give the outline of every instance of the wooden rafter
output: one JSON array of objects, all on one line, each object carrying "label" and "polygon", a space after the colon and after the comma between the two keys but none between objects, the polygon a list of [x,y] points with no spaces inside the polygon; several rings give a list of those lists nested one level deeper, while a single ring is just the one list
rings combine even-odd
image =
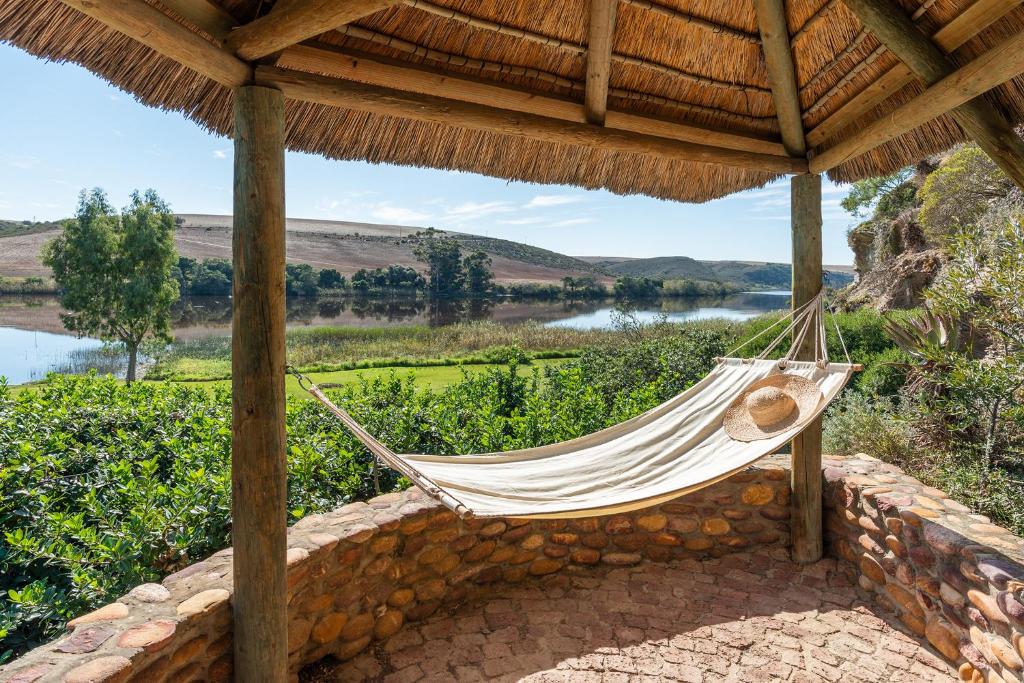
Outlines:
[{"label": "wooden rafter", "polygon": [[860,155],[966,103],[998,85],[1024,73],[1024,34],[1019,34],[960,68],[928,88],[924,92],[891,113],[860,130],[855,135],[812,157],[809,168],[814,172],[826,171],[848,160]]},{"label": "wooden rafter", "polygon": [[[903,62],[892,67],[807,133],[807,141],[812,146],[817,146],[841,131],[907,85],[915,80],[915,76]],[[978,0],[931,37],[945,52],[952,52],[999,19],[1021,4],[1024,0]],[[828,100],[842,89],[849,80],[843,79],[804,113],[809,115],[826,104]],[[874,54],[867,60],[871,60],[878,55]],[[884,47],[875,52],[880,54]]]},{"label": "wooden rafter", "polygon": [[[847,7],[857,15],[868,29],[920,79],[927,85],[936,84],[957,72],[955,65],[941,48],[917,29],[900,7],[885,0],[844,0]],[[980,98],[966,101],[949,112],[961,127],[1020,187],[1024,188],[1024,142],[1018,137],[1010,124],[991,104]],[[970,90],[965,86],[961,86],[963,93]]]},{"label": "wooden rafter", "polygon": [[250,61],[264,57],[307,39],[344,25],[397,4],[400,0],[293,0],[279,10],[272,12],[241,27],[229,34],[225,42],[240,58]]},{"label": "wooden rafter", "polygon": [[67,5],[134,39],[161,54],[225,86],[234,87],[250,81],[252,73],[251,67],[176,21],[153,6],[139,0],[61,0]]},{"label": "wooden rafter", "polygon": [[591,0],[589,17],[585,98],[585,111],[587,122],[599,125],[604,124],[607,107],[612,50],[618,0]]},{"label": "wooden rafter", "polygon": [[[284,68],[322,74],[361,82],[490,106],[578,123],[587,122],[583,107],[578,102],[467,76],[458,75],[351,50],[325,46],[298,45],[284,51],[277,64]],[[784,149],[777,141],[628,113],[607,110],[604,125],[611,128],[724,148],[778,156],[785,155]]]},{"label": "wooden rafter", "polygon": [[218,41],[222,41],[231,30],[237,26],[238,22],[228,13],[219,6],[209,0],[161,0],[161,4],[199,28]]},{"label": "wooden rafter", "polygon": [[256,81],[278,87],[291,99],[330,106],[507,135],[541,141],[659,157],[671,160],[720,164],[777,173],[807,172],[806,160],[734,150],[586,124],[574,123],[558,119],[445,98],[265,66],[256,68]]},{"label": "wooden rafter", "polygon": [[792,157],[805,157],[807,150],[802,123],[799,97],[783,0],[756,0],[755,4],[758,24],[772,93],[784,146]]}]

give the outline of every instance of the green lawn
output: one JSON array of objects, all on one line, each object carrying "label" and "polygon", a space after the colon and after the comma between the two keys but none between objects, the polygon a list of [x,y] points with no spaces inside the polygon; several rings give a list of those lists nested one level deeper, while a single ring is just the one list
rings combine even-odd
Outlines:
[{"label": "green lawn", "polygon": [[[415,378],[417,386],[432,389],[441,389],[460,380],[464,372],[475,373],[500,366],[492,364],[466,364],[462,365],[427,366],[403,366],[324,372],[316,372],[304,373],[316,383],[355,384],[361,376],[371,381],[374,377],[386,376],[395,373],[401,376],[412,374]],[[533,368],[542,368],[563,363],[567,359],[536,359],[530,365],[520,366],[520,374],[529,374]],[[309,394],[300,388],[294,376],[290,375],[286,378],[286,391],[288,395],[303,399],[310,398]],[[211,392],[217,387],[228,387],[231,380],[213,380],[181,382],[190,386],[208,388]],[[32,388],[34,384],[11,387],[14,392]],[[159,383],[169,383],[160,379]]]}]

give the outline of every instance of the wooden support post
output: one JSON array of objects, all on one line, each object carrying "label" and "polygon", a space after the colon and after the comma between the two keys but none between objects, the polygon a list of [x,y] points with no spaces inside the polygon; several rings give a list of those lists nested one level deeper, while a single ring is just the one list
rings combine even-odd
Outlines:
[{"label": "wooden support post", "polygon": [[235,680],[283,683],[287,680],[286,490],[287,480],[285,440],[285,266],[284,97],[278,89],[247,85],[234,89],[235,125],[233,251],[232,395],[232,537],[234,549],[234,656]]},{"label": "wooden support post", "polygon": [[755,4],[757,20],[762,41],[762,46],[783,144],[788,154],[794,157],[806,157],[807,148],[801,117],[801,109],[786,15],[784,0],[756,0]]},{"label": "wooden support post", "polygon": [[[843,0],[846,5],[880,41],[890,50],[919,78],[927,85],[932,85],[953,73],[957,67],[944,51],[916,27],[899,5],[888,0]],[[1019,187],[1024,188],[1024,143],[1007,120],[988,101],[978,97],[959,106],[950,113],[961,127]]]},{"label": "wooden support post", "polygon": [[585,110],[587,123],[604,125],[607,108],[610,69],[618,0],[591,0],[589,17],[587,63],[585,95]]},{"label": "wooden support post", "polygon": [[[791,444],[792,536],[792,556],[795,562],[813,563],[822,557],[822,536],[821,423],[820,417],[810,424]],[[822,285],[822,231],[821,176],[816,174],[793,175],[791,182],[792,250],[792,305],[795,309],[816,296]],[[810,331],[796,355],[796,360],[814,360],[817,330]]]}]

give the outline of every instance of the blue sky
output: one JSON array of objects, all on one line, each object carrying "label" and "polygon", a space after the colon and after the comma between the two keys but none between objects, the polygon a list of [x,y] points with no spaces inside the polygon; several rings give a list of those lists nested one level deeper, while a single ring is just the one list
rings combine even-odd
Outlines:
[{"label": "blue sky", "polygon": [[[730,259],[789,262],[789,180],[701,205],[694,205],[559,186],[513,183],[472,174],[328,160],[308,154],[287,154],[287,212],[293,217],[431,226],[511,239],[570,254],[638,257],[684,255],[702,259]],[[150,109],[77,66],[46,63],[10,46],[0,45],[0,68],[9,97],[0,108],[0,130],[6,131],[0,149],[0,218],[44,220],[66,217],[73,212],[78,192],[85,187],[102,186],[116,205],[124,205],[132,189],[154,187],[176,212],[228,214],[231,209],[231,141],[213,136],[179,114]],[[852,220],[838,205],[846,190],[826,182],[824,189],[824,262],[847,265],[853,261],[845,237]]]}]

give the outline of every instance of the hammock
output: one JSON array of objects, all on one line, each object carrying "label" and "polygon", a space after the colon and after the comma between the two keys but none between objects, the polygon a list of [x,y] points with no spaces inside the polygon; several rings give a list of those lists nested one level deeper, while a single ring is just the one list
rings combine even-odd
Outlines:
[{"label": "hammock", "polygon": [[[444,456],[395,453],[366,431],[356,420],[335,404],[317,386],[295,371],[303,387],[330,410],[376,457],[462,517],[568,518],[596,516],[639,509],[664,502],[722,480],[782,447],[812,422],[804,422],[771,438],[750,442],[735,441],[722,428],[725,410],[753,382],[778,372],[801,376],[817,384],[823,396],[812,415],[816,418],[844,387],[857,366],[850,363],[830,363],[826,351],[821,294],[759,334],[764,334],[788,318],[791,322],[756,359],[722,358],[705,378],[672,399],[630,420],[573,440],[528,449],[478,455]],[[810,332],[814,335],[817,361],[795,361],[791,357]],[[793,330],[797,330],[789,354],[779,361],[766,358]]]}]

